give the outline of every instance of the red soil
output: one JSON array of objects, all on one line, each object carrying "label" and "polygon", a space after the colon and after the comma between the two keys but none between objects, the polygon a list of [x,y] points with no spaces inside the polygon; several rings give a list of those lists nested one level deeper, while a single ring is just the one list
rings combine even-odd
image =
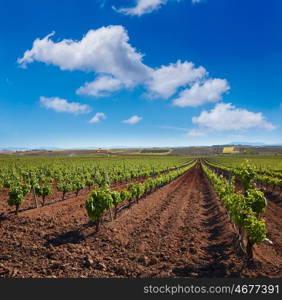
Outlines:
[{"label": "red soil", "polygon": [[281,229],[281,210],[276,209],[275,203],[271,203],[265,215],[268,224],[269,238],[273,241],[273,245],[264,244],[255,246],[255,261],[252,265],[235,249],[235,234],[225,211],[200,166],[196,165],[190,171],[128,208],[121,211],[113,222],[105,221],[98,234],[94,234],[94,229],[88,221],[84,207],[86,194],[37,209],[22,211],[17,218],[10,213],[1,217],[0,238],[0,277],[165,277],[282,277]]}]

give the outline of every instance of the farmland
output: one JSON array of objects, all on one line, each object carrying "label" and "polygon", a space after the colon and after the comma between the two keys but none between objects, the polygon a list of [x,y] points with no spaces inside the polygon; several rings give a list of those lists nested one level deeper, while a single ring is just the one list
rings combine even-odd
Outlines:
[{"label": "farmland", "polygon": [[151,155],[144,150],[145,155],[120,155],[104,156],[91,154],[74,156],[1,156],[0,164],[0,277],[45,277],[51,278],[70,277],[258,277],[282,277],[281,201],[282,197],[282,155],[276,155],[222,155],[201,157],[164,155]]}]

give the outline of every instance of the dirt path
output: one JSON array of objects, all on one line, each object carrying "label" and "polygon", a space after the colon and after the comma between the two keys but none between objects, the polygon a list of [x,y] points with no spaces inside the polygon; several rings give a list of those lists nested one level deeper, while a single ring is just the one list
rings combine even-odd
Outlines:
[{"label": "dirt path", "polygon": [[13,217],[2,222],[0,229],[0,276],[9,277],[223,277],[254,276],[281,277],[281,252],[276,252],[277,244],[270,246],[265,244],[255,248],[256,265],[249,266],[244,258],[239,255],[234,247],[234,241],[235,235],[224,209],[199,165],[195,165],[192,169],[169,184],[156,191],[128,209],[123,210],[115,221],[105,223],[98,234],[93,234],[94,228],[89,226],[88,219],[85,212],[83,199],[59,203],[43,209],[26,212],[17,218]]},{"label": "dirt path", "polygon": [[[171,277],[184,276],[220,276],[233,275],[225,269],[230,263],[228,252],[232,251],[232,243],[234,235],[226,216],[216,203],[211,201],[212,197],[209,192],[205,192],[207,183],[199,166],[184,175],[175,185],[167,186],[168,191],[163,191],[158,196],[153,194],[144,203],[125,213],[121,219],[108,226],[114,228],[116,234],[115,238],[130,251],[139,257],[140,264],[146,267],[144,276],[167,276]],[[126,232],[123,228],[127,228]]]}]

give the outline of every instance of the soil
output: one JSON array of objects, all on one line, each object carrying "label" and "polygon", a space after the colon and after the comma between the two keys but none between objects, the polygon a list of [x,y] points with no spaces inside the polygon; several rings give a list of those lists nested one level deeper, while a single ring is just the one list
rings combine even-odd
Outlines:
[{"label": "soil", "polygon": [[172,182],[120,212],[115,220],[110,223],[107,215],[99,232],[95,234],[95,228],[88,219],[84,206],[87,192],[75,197],[36,209],[22,211],[17,217],[7,211],[0,215],[0,277],[41,277],[47,278],[70,277],[74,278],[91,277],[102,278],[118,277],[282,277],[282,245],[281,226],[282,220],[281,207],[271,200],[265,214],[268,231],[268,237],[274,245],[264,243],[255,247],[253,264],[249,262],[236,246],[236,236],[225,210],[199,164]]}]

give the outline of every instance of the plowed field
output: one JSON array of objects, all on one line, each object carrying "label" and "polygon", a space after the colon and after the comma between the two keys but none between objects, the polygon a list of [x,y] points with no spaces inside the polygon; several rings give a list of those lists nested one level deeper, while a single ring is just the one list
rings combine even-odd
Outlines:
[{"label": "plowed field", "polygon": [[14,216],[4,205],[5,199],[1,198],[3,213],[0,230],[0,277],[150,277],[282,277],[282,240],[281,227],[282,221],[281,206],[271,201],[265,214],[269,239],[273,240],[273,245],[263,244],[255,247],[255,261],[251,265],[236,247],[236,235],[225,211],[199,164],[185,174],[128,208],[121,210],[116,219],[110,223],[107,215],[99,233],[95,233],[95,229],[89,221],[83,206],[88,193],[83,193],[76,198],[70,198],[41,208],[22,211],[18,216]]}]

